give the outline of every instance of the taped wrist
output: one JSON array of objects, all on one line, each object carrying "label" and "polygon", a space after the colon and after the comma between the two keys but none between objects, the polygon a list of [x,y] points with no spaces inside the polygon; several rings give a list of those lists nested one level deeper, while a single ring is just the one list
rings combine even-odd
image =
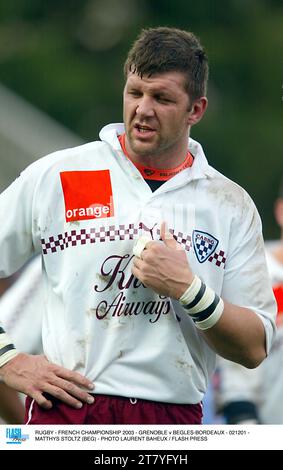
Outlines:
[{"label": "taped wrist", "polygon": [[185,310],[190,316],[198,329],[205,330],[213,327],[217,323],[224,311],[224,302],[211,288],[205,285],[197,275],[195,275],[193,281],[184,294],[180,297],[179,301]]},{"label": "taped wrist", "polygon": [[8,335],[6,334],[4,329],[0,326],[0,367],[6,364],[7,362],[18,354],[18,352],[12,342]]}]

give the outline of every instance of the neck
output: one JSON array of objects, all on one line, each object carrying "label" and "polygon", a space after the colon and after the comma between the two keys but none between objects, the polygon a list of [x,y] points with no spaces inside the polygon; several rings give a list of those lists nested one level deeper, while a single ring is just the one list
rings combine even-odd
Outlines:
[{"label": "neck", "polygon": [[181,164],[172,168],[158,168],[155,166],[150,166],[149,164],[143,165],[145,164],[138,163],[132,160],[128,153],[126,149],[125,142],[125,134],[123,134],[118,136],[119,141],[121,146],[124,153],[132,162],[140,172],[145,180],[149,180],[149,179],[157,181],[166,181],[168,180],[182,171],[192,166],[193,164],[194,158],[188,150],[184,159]]},{"label": "neck", "polygon": [[147,153],[143,154],[134,152],[130,146],[127,137],[125,137],[125,147],[128,157],[136,164],[150,167],[158,169],[172,169],[177,167],[182,164],[185,160],[187,156],[188,150],[188,140],[187,138],[177,146],[174,146],[174,148],[163,149],[157,153]]}]

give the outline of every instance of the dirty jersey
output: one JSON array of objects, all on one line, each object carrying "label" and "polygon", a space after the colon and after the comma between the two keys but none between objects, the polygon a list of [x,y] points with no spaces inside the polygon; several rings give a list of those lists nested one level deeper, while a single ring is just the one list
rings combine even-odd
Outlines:
[{"label": "dirty jersey", "polygon": [[99,141],[54,153],[34,162],[0,197],[0,276],[7,276],[16,270],[35,253],[42,253],[45,290],[42,332],[44,352],[50,361],[84,374],[95,383],[95,393],[126,396],[171,403],[197,403],[203,398],[209,377],[214,367],[216,357],[178,301],[159,295],[136,279],[131,273],[133,245],[139,236],[146,234],[154,240],[160,240],[160,222],[166,221],[170,231],[185,251],[192,270],[208,285],[229,302],[252,309],[259,315],[265,327],[268,350],[274,334],[275,304],[266,268],[260,220],[253,202],[244,190],[209,166],[200,144],[190,138],[187,146],[194,159],[193,165],[174,176],[153,193],[138,170],[122,151],[118,138],[124,131],[124,126],[111,124],[102,129]]}]

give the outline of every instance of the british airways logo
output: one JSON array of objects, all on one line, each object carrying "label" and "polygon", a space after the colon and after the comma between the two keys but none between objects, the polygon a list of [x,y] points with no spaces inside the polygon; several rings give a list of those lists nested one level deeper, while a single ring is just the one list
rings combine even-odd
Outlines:
[{"label": "british airways logo", "polygon": [[198,230],[194,230],[193,233],[193,245],[195,253],[199,262],[202,263],[206,261],[214,252],[219,242],[214,236],[206,232],[203,232]]}]

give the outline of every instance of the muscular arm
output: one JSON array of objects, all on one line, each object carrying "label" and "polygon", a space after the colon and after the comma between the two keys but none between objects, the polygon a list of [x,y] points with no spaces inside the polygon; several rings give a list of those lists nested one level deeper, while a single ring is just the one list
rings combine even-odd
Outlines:
[{"label": "muscular arm", "polygon": [[[200,331],[209,345],[220,355],[225,358],[241,364],[249,368],[253,368],[258,366],[266,356],[265,339],[265,330],[262,322],[256,313],[251,310],[225,302],[222,316],[214,326],[204,331]],[[158,293],[178,300],[184,293],[193,280],[194,275],[191,270],[185,253],[174,239],[166,234],[164,224],[161,231],[161,237],[164,243],[156,242],[148,242],[145,249],[142,253],[142,259],[135,256],[132,270],[133,274],[141,280],[146,286],[150,287]]]},{"label": "muscular arm", "polygon": [[202,332],[208,344],[221,356],[234,362],[236,362],[248,368],[252,368],[256,367],[263,361],[266,356],[265,341],[265,332],[263,323],[255,313],[248,309],[224,302],[224,310],[223,314],[217,323],[211,328]]}]

